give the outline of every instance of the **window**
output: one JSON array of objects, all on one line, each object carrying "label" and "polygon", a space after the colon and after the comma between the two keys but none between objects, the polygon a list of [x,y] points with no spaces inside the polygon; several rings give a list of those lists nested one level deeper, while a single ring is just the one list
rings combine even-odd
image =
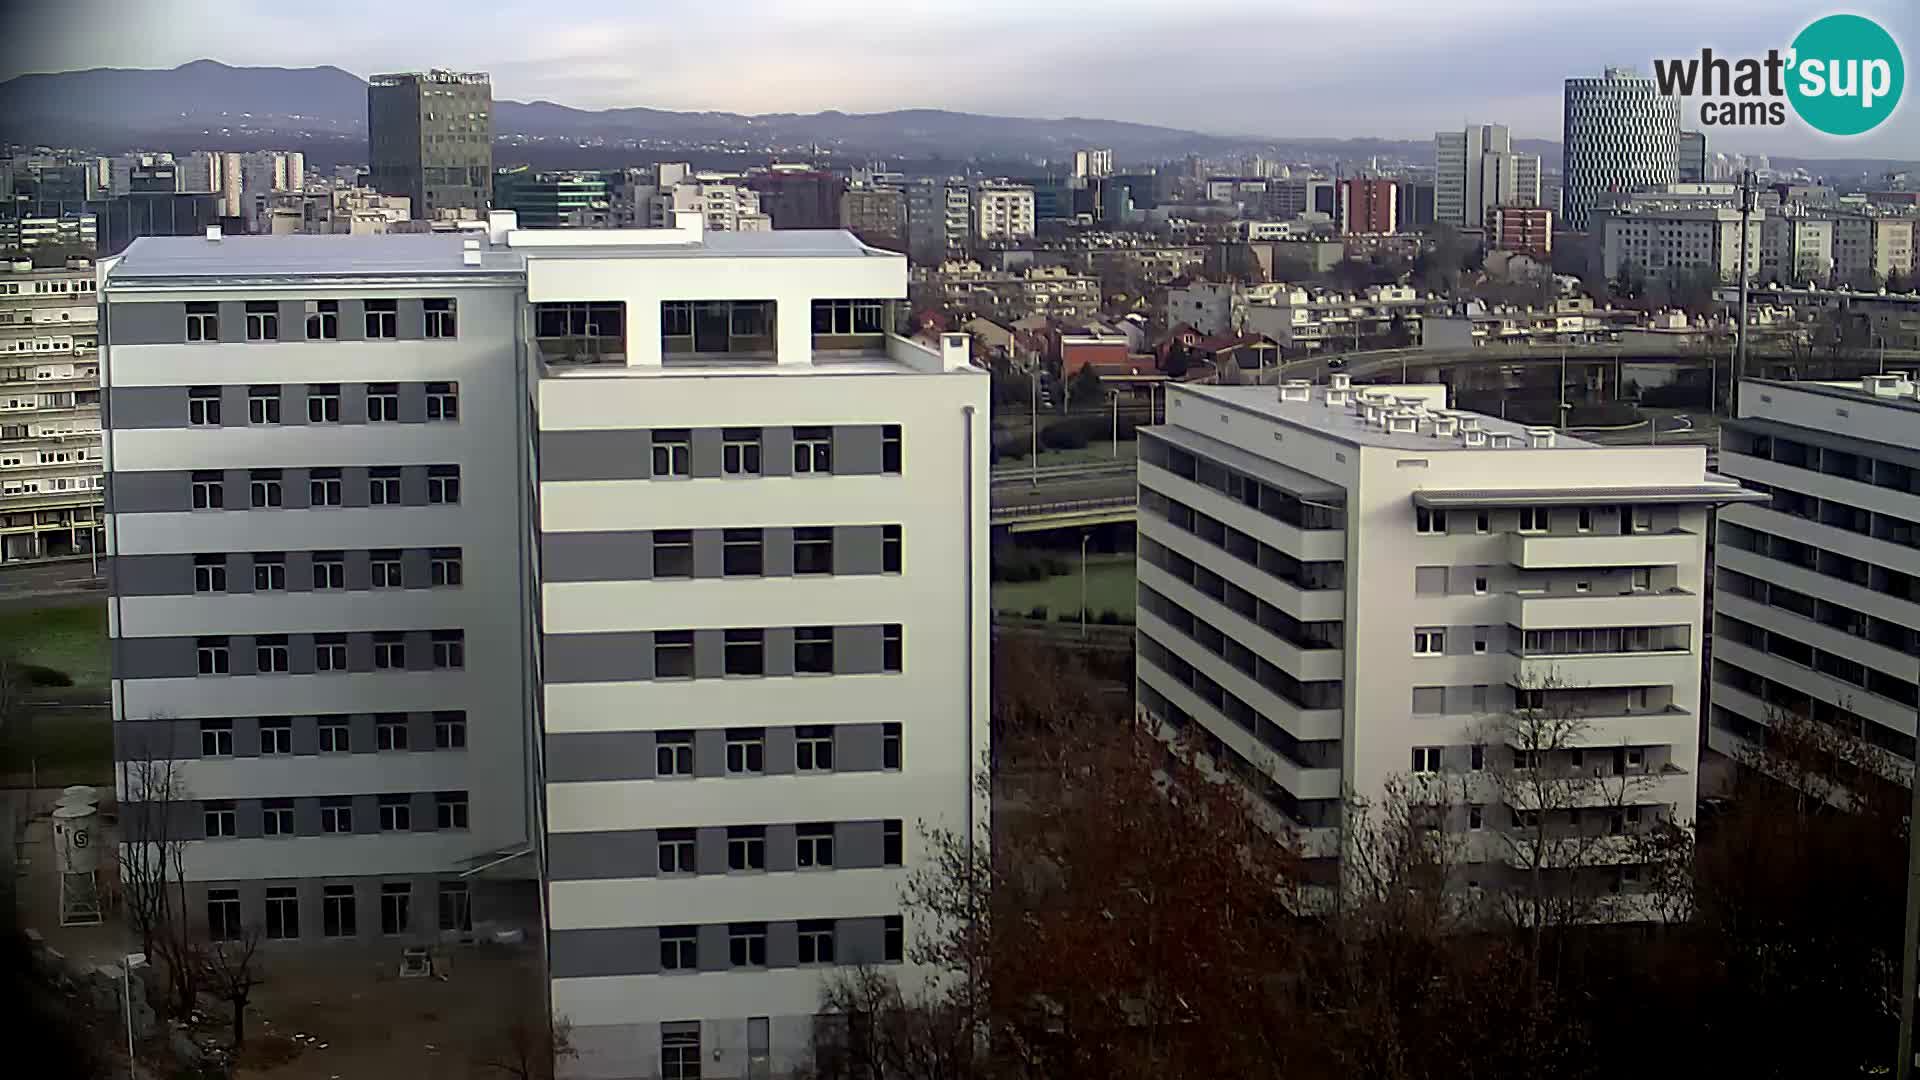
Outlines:
[{"label": "window", "polygon": [[397,339],[397,301],[389,299],[385,300],[371,299],[364,302],[365,322],[365,338],[370,339]]},{"label": "window", "polygon": [[323,716],[318,718],[317,728],[319,740],[319,748],[321,753],[347,753],[351,751],[350,729],[346,716]]},{"label": "window", "polygon": [[376,748],[381,751],[404,751],[410,748],[406,717],[401,714],[381,714],[376,717]]},{"label": "window", "polygon": [[209,889],[207,895],[207,918],[209,938],[216,941],[231,941],[241,938],[241,905],[237,889]]},{"label": "window", "polygon": [[1435,510],[1424,507],[1416,507],[1416,533],[1433,535],[1446,533],[1447,529],[1446,514],[1445,510]]},{"label": "window", "polygon": [[450,298],[429,298],[424,301],[425,327],[425,336],[430,339],[450,339],[456,337],[456,314],[455,301]]},{"label": "window", "polygon": [[432,632],[432,662],[435,669],[451,670],[464,668],[464,632],[460,630],[441,630]]},{"label": "window", "polygon": [[307,406],[308,422],[312,424],[340,423],[340,386],[336,384],[314,384],[307,387]]},{"label": "window", "polygon": [[798,826],[796,831],[797,845],[796,863],[800,869],[819,868],[831,868],[834,864],[834,827],[830,824],[807,824]]},{"label": "window", "polygon": [[696,928],[691,926],[661,927],[660,934],[660,963],[663,971],[690,971],[698,969]]},{"label": "window", "polygon": [[357,933],[356,920],[356,903],[353,885],[325,885],[323,889],[323,935],[327,937],[352,937]]},{"label": "window", "polygon": [[278,303],[273,301],[246,301],[244,307],[246,326],[246,338],[250,341],[270,341],[279,339],[278,314]]},{"label": "window", "polygon": [[808,920],[799,923],[798,942],[798,963],[803,964],[832,964],[834,960],[834,926],[832,920]]},{"label": "window", "polygon": [[411,885],[407,883],[382,882],[380,895],[381,933],[385,935],[396,935],[406,933],[411,927]]},{"label": "window", "polygon": [[728,773],[734,775],[756,775],[764,772],[765,737],[764,729],[755,728],[728,729],[726,736],[726,768]]},{"label": "window", "polygon": [[651,436],[651,474],[654,478],[685,477],[690,476],[690,451],[691,435],[687,429],[654,429]]},{"label": "window", "polygon": [[379,795],[378,812],[379,831],[388,832],[411,831],[411,801],[408,795]]},{"label": "window", "polygon": [[287,587],[285,557],[283,553],[273,552],[259,552],[253,554],[254,587],[255,591],[285,591]]},{"label": "window", "polygon": [[429,504],[440,504],[451,505],[460,503],[460,470],[458,466],[450,465],[429,466],[427,480],[427,495]]},{"label": "window", "polygon": [[210,801],[203,804],[204,833],[207,838],[229,838],[237,835],[237,820],[234,805],[231,801]]},{"label": "window", "polygon": [[428,421],[457,421],[459,414],[458,384],[453,382],[428,382],[426,386],[426,417]]},{"label": "window", "polygon": [[839,336],[880,334],[884,332],[884,303],[873,300],[814,300],[812,306],[812,330],[814,334]]},{"label": "window", "polygon": [[306,322],[306,339],[311,340],[337,340],[339,336],[339,301],[321,300],[305,302]]},{"label": "window", "polygon": [[694,833],[689,829],[666,829],[658,831],[657,838],[658,870],[661,875],[696,874]]},{"label": "window", "polygon": [[224,505],[224,486],[222,474],[216,471],[200,471],[192,474],[191,489],[191,501],[193,509],[222,509]]},{"label": "window", "polygon": [[299,938],[298,900],[297,889],[293,887],[271,887],[266,890],[265,907],[265,934],[267,938],[279,940]]},{"label": "window", "polygon": [[469,826],[469,812],[468,793],[464,791],[438,792],[435,797],[436,811],[436,828],[443,830],[466,830]]},{"label": "window", "polygon": [[796,729],[795,760],[796,770],[802,772],[831,771],[833,767],[833,730],[830,726],[817,725],[813,726],[802,726]]},{"label": "window", "polygon": [[757,629],[727,629],[724,634],[724,672],[730,676],[759,676],[765,673],[765,652],[764,631]]},{"label": "window", "polygon": [[738,476],[756,476],[761,474],[762,436],[759,428],[723,428],[722,465],[724,474]]},{"label": "window", "polygon": [[1437,774],[1440,770],[1441,747],[1413,747],[1412,752],[1412,773],[1426,775]]},{"label": "window", "polygon": [[200,720],[201,752],[202,757],[231,757],[234,753],[232,721],[228,719]]},{"label": "window", "polygon": [[756,528],[728,529],[723,531],[723,573],[727,576],[760,576],[764,571],[763,548],[763,531]]},{"label": "window", "polygon": [[887,962],[898,963],[904,961],[904,921],[902,916],[886,916],[883,923],[883,959]]},{"label": "window", "polygon": [[322,833],[336,833],[347,834],[353,831],[351,803],[347,796],[334,799],[323,800],[320,806],[320,823]]},{"label": "window", "polygon": [[197,670],[199,675],[224,675],[230,673],[229,641],[224,637],[204,637],[196,640]]},{"label": "window", "polygon": [[883,565],[882,569],[884,573],[901,573],[903,549],[902,537],[902,526],[896,525],[883,525],[882,542]]},{"label": "window", "polygon": [[834,663],[834,635],[832,627],[800,627],[795,630],[795,673],[818,674],[832,674]]},{"label": "window", "polygon": [[793,456],[793,474],[827,473],[831,471],[832,449],[832,428],[823,426],[796,428],[794,433]]},{"label": "window", "polygon": [[793,568],[795,574],[831,574],[833,570],[833,529],[829,527],[803,527],[795,529]]},{"label": "window", "polygon": [[661,732],[656,739],[656,775],[663,778],[692,776],[694,767],[694,740],[692,732]]},{"label": "window", "polygon": [[188,423],[193,426],[219,426],[221,422],[221,391],[219,387],[198,386],[189,388],[188,399]]},{"label": "window", "polygon": [[1468,828],[1473,831],[1478,831],[1482,829],[1484,824],[1484,811],[1481,805],[1469,805],[1468,810]]},{"label": "window", "polygon": [[336,468],[314,468],[309,475],[309,502],[312,507],[337,507],[343,505],[343,483],[341,470]]},{"label": "window", "polygon": [[652,534],[653,577],[657,579],[690,578],[693,572],[693,558],[691,532],[687,530],[658,530]]},{"label": "window", "polygon": [[1590,508],[1580,507],[1577,512],[1577,531],[1582,532],[1591,532],[1593,525],[1592,512]]},{"label": "window", "polygon": [[661,1080],[701,1080],[701,1050],[700,1029],[698,1021],[662,1025],[661,1044]]},{"label": "window", "polygon": [[452,587],[462,585],[463,579],[462,548],[437,548],[430,551],[430,584],[435,587]]},{"label": "window", "polygon": [[1625,756],[1625,764],[1628,769],[1638,770],[1643,768],[1645,764],[1645,752],[1643,748],[1634,747],[1626,749]]},{"label": "window", "polygon": [[1487,594],[1489,585],[1489,579],[1485,576],[1475,576],[1473,589],[1475,595],[1483,595]]},{"label": "window", "polygon": [[1417,656],[1438,656],[1444,652],[1444,630],[1436,628],[1416,629],[1413,636],[1413,653]]},{"label": "window", "polygon": [[318,590],[336,590],[344,588],[344,553],[336,551],[316,551],[313,556],[313,589]]},{"label": "window", "polygon": [[731,966],[757,968],[766,966],[766,948],[767,932],[765,923],[735,923],[729,925],[729,957]]},{"label": "window", "polygon": [[1524,533],[1538,533],[1547,531],[1550,524],[1550,511],[1543,507],[1523,507],[1519,510],[1518,531]]},{"label": "window", "polygon": [[369,423],[398,422],[399,418],[398,399],[398,386],[393,383],[374,383],[368,385],[366,398],[367,418]]},{"label": "window", "polygon": [[903,629],[901,624],[885,624],[882,629],[883,659],[883,671],[890,673],[898,673],[902,671],[903,659]]},{"label": "window", "polygon": [[882,472],[888,474],[899,474],[902,470],[902,434],[900,425],[882,425]]},{"label": "window", "polygon": [[258,726],[261,755],[288,755],[292,753],[291,743],[292,723],[291,718],[261,718]]},{"label": "window", "polygon": [[264,836],[291,836],[295,834],[294,811],[292,799],[272,799],[263,801],[263,822],[262,831]]},{"label": "window", "polygon": [[903,864],[904,848],[903,822],[899,819],[888,819],[883,822],[883,864],[889,866],[899,866]]},{"label": "window", "polygon": [[444,711],[434,713],[435,748],[440,750],[463,749],[467,746],[467,721],[464,713],[456,711]]},{"label": "window", "polygon": [[1487,534],[1490,530],[1490,515],[1488,511],[1483,510],[1476,513],[1475,531],[1479,534]]},{"label": "window", "polygon": [[654,636],[654,676],[658,679],[691,678],[694,674],[694,656],[693,633],[689,631],[655,631]]},{"label": "window", "polygon": [[250,505],[254,508],[280,508],[283,504],[282,480],[280,470],[251,470],[249,483]]},{"label": "window", "polygon": [[738,872],[765,871],[765,828],[760,826],[734,826],[727,829],[728,869]]},{"label": "window", "polygon": [[882,729],[882,768],[889,770],[899,770],[902,766],[902,726],[896,722],[884,723]]},{"label": "window", "polygon": [[396,467],[376,467],[369,470],[369,501],[371,505],[400,505],[402,500],[401,487],[401,470]]},{"label": "window", "polygon": [[255,425],[278,425],[282,423],[280,390],[278,386],[254,386],[249,388],[248,405],[248,423]]},{"label": "window", "polygon": [[380,632],[375,635],[374,648],[374,666],[376,670],[406,670],[406,649],[403,634],[395,632]]},{"label": "window", "polygon": [[189,342],[205,341],[210,342],[219,340],[218,319],[218,304],[213,302],[193,302],[185,305],[186,337]]},{"label": "window", "polygon": [[196,593],[214,593],[226,591],[226,556],[218,554],[195,555],[194,572],[194,587]]},{"label": "window", "polygon": [[1473,641],[1473,655],[1485,655],[1488,650],[1488,638],[1485,629],[1476,628]]},{"label": "window", "polygon": [[1575,587],[1574,591],[1579,594],[1591,593],[1591,582],[1587,580],[1580,580],[1575,582]]},{"label": "window", "polygon": [[1631,573],[1631,585],[1632,591],[1639,592],[1649,591],[1651,578],[1649,569],[1634,569]]},{"label": "window", "polygon": [[464,882],[443,882],[438,883],[437,897],[438,901],[438,923],[440,931],[466,933],[472,931],[470,892],[468,884]]}]

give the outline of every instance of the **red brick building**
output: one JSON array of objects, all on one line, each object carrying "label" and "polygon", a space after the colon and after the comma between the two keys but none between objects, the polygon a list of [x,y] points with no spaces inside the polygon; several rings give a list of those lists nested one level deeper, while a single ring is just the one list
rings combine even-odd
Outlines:
[{"label": "red brick building", "polygon": [[1552,246],[1552,212],[1545,207],[1515,206],[1501,206],[1494,209],[1488,240],[1490,249],[1523,253],[1544,261],[1550,257]]},{"label": "red brick building", "polygon": [[1342,234],[1392,234],[1398,231],[1398,185],[1392,179],[1370,178],[1351,178],[1338,181],[1337,202]]}]

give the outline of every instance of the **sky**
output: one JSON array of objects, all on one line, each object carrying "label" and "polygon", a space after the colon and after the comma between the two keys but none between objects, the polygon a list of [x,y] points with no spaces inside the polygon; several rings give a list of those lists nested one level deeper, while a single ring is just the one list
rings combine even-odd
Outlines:
[{"label": "sky", "polygon": [[[1196,5],[1150,0],[1040,4],[1022,0],[928,3],[921,0],[736,0],[693,5],[681,0],[332,0],[319,6],[262,0],[3,0],[0,11],[0,81],[25,72],[100,67],[168,67],[206,57],[234,65],[337,66],[358,74],[437,67],[491,72],[496,97],[595,108],[626,106],[742,112],[879,111],[920,106],[1017,116],[1089,116],[1225,134],[1424,139],[1467,123],[1508,123],[1518,137],[1560,138],[1562,79],[1621,63],[1651,74],[1653,58],[1696,55],[1702,46],[1740,57],[1787,45],[1799,28],[1816,16],[1842,9],[1875,18],[1903,44],[1910,80],[1920,56],[1920,4],[1913,0],[1857,0],[1843,9],[1800,0],[1624,0],[1571,4],[1542,0],[1222,0]],[[1818,157],[1920,157],[1920,89],[1911,89],[1896,115],[1870,134],[1843,140],[1799,126],[1709,132],[1712,149]]]}]

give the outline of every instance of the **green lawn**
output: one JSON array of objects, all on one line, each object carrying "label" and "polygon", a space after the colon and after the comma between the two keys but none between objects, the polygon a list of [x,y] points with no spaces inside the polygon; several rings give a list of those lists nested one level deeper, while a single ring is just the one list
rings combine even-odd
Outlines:
[{"label": "green lawn", "polygon": [[0,653],[9,654],[20,661],[60,670],[72,678],[76,689],[106,689],[110,676],[105,603],[91,602],[0,613]]},{"label": "green lawn", "polygon": [[[1068,559],[1074,566],[1073,572],[1039,581],[1014,583],[997,582],[992,585],[992,603],[994,610],[1023,614],[1035,606],[1047,606],[1050,619],[1062,612],[1076,612],[1080,603],[1081,578],[1075,557]],[[1130,621],[1135,605],[1134,555],[1127,553],[1115,555],[1094,555],[1088,559],[1086,581],[1087,604],[1095,618],[1104,610],[1114,610]]]},{"label": "green lawn", "polygon": [[43,788],[77,784],[110,785],[114,780],[111,711],[105,707],[85,709],[65,708],[34,708],[0,738],[0,781],[8,786],[25,785],[31,779]]}]

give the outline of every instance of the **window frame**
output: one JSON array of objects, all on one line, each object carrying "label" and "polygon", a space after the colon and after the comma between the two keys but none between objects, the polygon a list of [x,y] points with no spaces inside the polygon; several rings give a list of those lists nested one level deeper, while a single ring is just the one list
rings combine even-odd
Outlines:
[{"label": "window frame", "polygon": [[653,632],[653,679],[661,681],[691,680],[697,676],[695,651],[694,632],[689,630],[661,630]]},{"label": "window frame", "polygon": [[679,428],[669,429],[662,428],[650,430],[649,477],[656,480],[669,479],[686,479],[691,477],[692,429]]},{"label": "window frame", "polygon": [[656,580],[678,580],[691,579],[694,575],[693,539],[691,530],[654,530],[650,537],[651,577]]},{"label": "window frame", "polygon": [[438,831],[467,831],[470,827],[470,799],[468,791],[444,791],[435,793],[435,826]]},{"label": "window frame", "polygon": [[461,500],[461,470],[459,465],[430,465],[427,469],[427,501],[429,505],[459,505]]},{"label": "window frame", "polygon": [[728,873],[761,873],[766,871],[766,830],[764,826],[728,826],[726,832]]},{"label": "window frame", "polygon": [[832,475],[833,431],[832,426],[809,425],[794,427],[793,432],[793,475]]},{"label": "window frame", "polygon": [[762,428],[724,428],[722,432],[722,472],[723,476],[756,477],[763,475],[764,457],[764,434]]},{"label": "window frame", "polygon": [[207,935],[211,941],[238,941],[243,933],[243,912],[239,890],[230,888],[208,889],[206,896]]},{"label": "window frame", "polygon": [[347,717],[330,714],[316,718],[317,743],[321,754],[338,753],[352,753],[351,725]]},{"label": "window frame", "polygon": [[290,717],[263,717],[258,721],[259,756],[292,756],[292,721]]},{"label": "window frame", "polygon": [[723,631],[723,676],[733,678],[756,678],[766,676],[766,637],[764,629],[752,628],[731,628]]},{"label": "window frame", "polygon": [[826,966],[835,964],[836,927],[832,919],[820,920],[803,920],[798,923],[796,961],[799,966]]},{"label": "window frame", "polygon": [[369,383],[365,389],[366,419],[369,424],[382,423],[396,423],[400,422],[399,405],[399,389],[397,383]]},{"label": "window frame", "polygon": [[459,418],[459,383],[455,381],[427,382],[425,389],[425,414],[427,422],[457,422]]},{"label": "window frame", "polygon": [[410,739],[409,726],[406,714],[384,714],[375,715],[375,752],[406,752],[410,750]]},{"label": "window frame", "polygon": [[1413,657],[1436,657],[1445,655],[1445,644],[1446,632],[1445,628],[1431,627],[1421,627],[1413,630]]},{"label": "window frame", "polygon": [[382,833],[414,831],[411,824],[412,804],[411,797],[406,795],[379,795],[377,805],[377,817],[378,831]]},{"label": "window frame", "polygon": [[696,774],[695,746],[696,742],[693,732],[676,730],[656,733],[654,751],[655,779],[692,779]]},{"label": "window frame", "polygon": [[304,302],[306,341],[339,341],[339,323],[340,313],[338,300],[309,300]]},{"label": "window frame", "polygon": [[308,425],[340,424],[341,420],[341,389],[339,384],[308,384],[306,397]]},{"label": "window frame", "polygon": [[364,336],[365,340],[398,340],[397,318],[398,314],[398,300],[381,298],[363,300]]},{"label": "window frame", "polygon": [[193,427],[222,427],[222,389],[217,386],[193,386],[188,389],[188,426]]},{"label": "window frame", "polygon": [[662,926],[659,931],[660,967],[661,972],[694,972],[699,969],[698,948],[698,928],[691,925]]},{"label": "window frame", "polygon": [[795,866],[798,871],[829,870],[835,868],[834,826],[830,823],[804,823],[795,826]]},{"label": "window frame", "polygon": [[468,723],[466,715],[463,711],[437,711],[434,716],[436,750],[462,750],[468,747]]},{"label": "window frame", "polygon": [[795,773],[830,773],[835,771],[835,757],[836,729],[830,725],[801,725],[795,728]]},{"label": "window frame", "polygon": [[767,736],[765,728],[728,728],[725,735],[726,758],[725,769],[728,776],[756,776],[765,774],[765,759]]},{"label": "window frame", "polygon": [[1411,750],[1412,763],[1410,769],[1410,774],[1418,776],[1427,776],[1438,775],[1442,769],[1442,746],[1413,746]]},{"label": "window frame", "polygon": [[664,877],[692,876],[698,873],[696,837],[692,829],[663,829],[656,832],[656,875]]},{"label": "window frame", "polygon": [[278,426],[282,424],[282,396],[279,386],[256,386],[248,387],[248,424],[254,426]]},{"label": "window frame", "polygon": [[457,339],[458,320],[456,300],[452,298],[426,298],[423,302],[424,324],[424,336],[428,339]]},{"label": "window frame", "polygon": [[245,324],[245,336],[247,341],[279,341],[279,305],[273,301],[245,301],[243,309]]},{"label": "window frame", "polygon": [[430,639],[432,668],[436,670],[463,670],[465,666],[465,641],[464,630],[436,630],[431,632]]},{"label": "window frame", "polygon": [[201,758],[222,758],[235,756],[232,719],[224,718],[201,719],[199,726],[201,741]]},{"label": "window frame", "polygon": [[228,569],[226,556],[221,554],[199,554],[194,556],[194,593],[199,594],[213,594],[227,592],[227,575]]},{"label": "window frame", "polygon": [[800,526],[793,529],[792,569],[794,577],[827,576],[834,574],[835,530],[830,526]]}]

